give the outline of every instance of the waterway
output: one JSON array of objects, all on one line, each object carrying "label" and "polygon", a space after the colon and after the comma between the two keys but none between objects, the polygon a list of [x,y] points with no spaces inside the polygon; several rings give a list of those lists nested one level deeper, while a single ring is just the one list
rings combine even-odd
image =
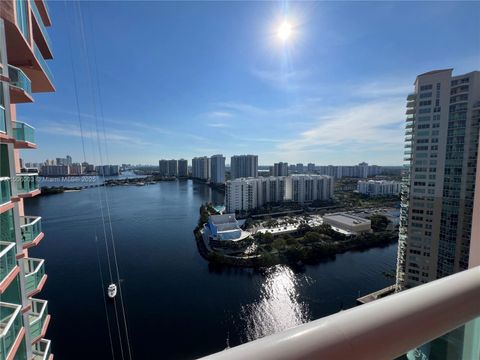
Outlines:
[{"label": "waterway", "polygon": [[[140,186],[97,187],[80,191],[33,198],[25,201],[27,215],[41,215],[45,237],[38,246],[30,250],[30,256],[45,258],[48,280],[43,292],[36,296],[48,300],[49,312],[52,316],[47,336],[51,340],[56,359],[112,359],[110,347],[103,292],[109,282],[109,276],[101,212],[107,220],[109,212],[115,241],[132,353],[135,359],[182,359],[195,358],[303,323],[354,306],[356,297],[392,284],[393,280],[385,277],[382,272],[391,272],[395,269],[396,244],[387,247],[338,255],[335,260],[295,270],[283,265],[260,270],[233,268],[213,268],[199,256],[192,231],[198,221],[198,209],[203,202],[223,203],[223,195],[203,184],[185,180]],[[114,307],[110,301],[107,306],[116,359],[121,359]],[[126,337],[122,335],[122,346],[127,353]],[[102,268],[103,282],[100,276],[98,257]],[[104,230],[109,235],[109,221]]]}]

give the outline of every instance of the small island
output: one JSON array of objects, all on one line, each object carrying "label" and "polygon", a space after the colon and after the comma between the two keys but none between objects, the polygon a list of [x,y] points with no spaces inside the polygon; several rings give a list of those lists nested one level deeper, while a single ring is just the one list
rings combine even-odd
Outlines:
[{"label": "small island", "polygon": [[[247,214],[244,219],[237,220],[235,214],[219,214],[218,209],[209,204],[203,204],[200,208],[200,215],[198,224],[194,231],[195,237],[200,254],[212,264],[220,264],[244,267],[258,267],[271,266],[277,264],[315,264],[335,257],[335,255],[350,251],[363,251],[371,248],[388,246],[398,240],[398,226],[393,225],[387,216],[363,210],[365,214],[363,218],[349,213],[336,213],[319,215],[315,213],[300,212],[275,218],[268,216],[260,218]],[[347,229],[335,225],[342,220],[353,225]]]}]

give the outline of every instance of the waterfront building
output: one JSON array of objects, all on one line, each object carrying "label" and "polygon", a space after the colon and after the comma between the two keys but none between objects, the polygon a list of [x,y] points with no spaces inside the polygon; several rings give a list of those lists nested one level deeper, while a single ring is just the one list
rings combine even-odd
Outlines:
[{"label": "waterfront building", "polygon": [[66,176],[70,175],[70,167],[65,165],[43,165],[40,170],[40,175],[45,176]]},{"label": "waterfront building", "polygon": [[301,203],[308,203],[317,200],[328,200],[332,198],[334,190],[334,178],[322,175],[291,175],[289,176],[253,178],[242,178],[231,180],[226,182],[226,190],[225,199],[227,212],[244,211],[248,211],[262,206],[268,203],[276,203],[290,201]]},{"label": "waterfront building", "polygon": [[401,187],[401,182],[397,181],[377,180],[360,180],[357,184],[357,191],[362,194],[370,196],[388,196],[399,195]]},{"label": "waterfront building", "polygon": [[72,159],[73,158],[69,155],[67,155],[66,158],[66,165],[70,166],[71,165],[73,164]]},{"label": "waterfront building", "polygon": [[174,177],[178,176],[178,161],[174,159],[170,160],[168,160],[168,170],[167,175],[170,176]]},{"label": "waterfront building", "polygon": [[210,215],[207,223],[204,227],[204,239],[207,240],[211,247],[216,248],[234,248],[242,246],[246,243],[242,240],[246,240],[251,234],[241,229],[235,217],[235,214],[223,214],[221,215]]},{"label": "waterfront building", "polygon": [[315,164],[313,163],[308,163],[307,166],[307,171],[308,173],[312,173],[315,172]]},{"label": "waterfront building", "polygon": [[168,174],[168,160],[167,160],[161,159],[163,160],[159,160],[159,175],[162,176],[167,176]]},{"label": "waterfront building", "polygon": [[231,179],[253,177],[258,177],[258,155],[235,155],[231,157],[230,168],[231,175]]},{"label": "waterfront building", "polygon": [[271,173],[272,176],[288,176],[288,163],[284,162],[280,162],[278,163],[274,163],[273,170]]},{"label": "waterfront building", "polygon": [[84,172],[84,168],[81,164],[77,163],[75,163],[68,166],[69,168],[70,175],[82,175]]},{"label": "waterfront building", "polygon": [[180,159],[179,161],[178,159],[178,177],[188,177],[188,161],[184,159]]},{"label": "waterfront building", "polygon": [[330,214],[326,214],[322,217],[323,223],[331,226],[334,230],[338,231],[347,235],[357,235],[361,233],[367,232],[371,232],[371,221],[368,219],[348,213],[332,213]]},{"label": "waterfront building", "polygon": [[211,168],[210,162],[210,158],[209,158],[205,156],[203,157],[196,157],[192,159],[192,177],[198,179],[206,181],[210,181],[209,180],[211,176],[210,172]]},{"label": "waterfront building", "polygon": [[17,115],[17,103],[32,103],[34,94],[40,92],[51,92],[55,90],[46,60],[52,58],[51,47],[46,28],[51,25],[48,10],[44,0],[26,1],[2,0],[0,5],[0,192],[0,359],[52,359],[50,341],[45,338],[51,318],[48,312],[48,301],[41,299],[41,292],[47,279],[45,272],[45,260],[30,256],[30,249],[38,245],[44,237],[41,226],[42,220],[40,216],[31,216],[25,213],[24,202],[40,193],[37,173],[21,173],[20,150],[36,149],[35,129],[21,120]]},{"label": "waterfront building", "polygon": [[219,154],[211,156],[210,161],[211,170],[210,168],[211,177],[211,182],[215,184],[224,184],[225,180],[225,158],[223,155]]},{"label": "waterfront building", "polygon": [[297,163],[296,166],[296,172],[299,174],[303,174],[304,172],[304,167],[303,163]]},{"label": "waterfront building", "polygon": [[452,69],[429,71],[416,77],[414,85],[414,92],[407,97],[405,144],[405,169],[401,197],[401,212],[397,270],[397,286],[399,290],[412,287],[467,269],[469,264],[470,239],[472,232],[472,219],[479,140],[480,106],[480,70],[460,75],[452,76]]},{"label": "waterfront building", "polygon": [[120,174],[120,172],[119,165],[101,165],[95,167],[95,172],[96,170],[97,175],[104,176],[116,176]]}]

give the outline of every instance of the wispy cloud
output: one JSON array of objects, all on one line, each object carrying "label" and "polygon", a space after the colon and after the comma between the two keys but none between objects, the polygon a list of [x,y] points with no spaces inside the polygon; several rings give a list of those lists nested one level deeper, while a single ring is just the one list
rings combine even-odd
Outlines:
[{"label": "wispy cloud", "polygon": [[299,151],[320,150],[324,147],[343,146],[355,151],[356,147],[362,146],[381,145],[398,147],[403,143],[402,132],[402,127],[404,115],[404,101],[402,97],[378,101],[372,101],[359,105],[350,106],[344,105],[340,108],[329,113],[319,120],[309,129],[300,133],[294,140],[279,144],[280,149],[292,151]]},{"label": "wispy cloud", "polygon": [[207,117],[214,118],[229,118],[233,116],[233,114],[227,111],[212,111],[205,113],[206,118]]},{"label": "wispy cloud", "polygon": [[205,124],[209,127],[216,128],[225,128],[229,126],[228,124],[224,123],[216,122],[218,123],[209,123]]}]

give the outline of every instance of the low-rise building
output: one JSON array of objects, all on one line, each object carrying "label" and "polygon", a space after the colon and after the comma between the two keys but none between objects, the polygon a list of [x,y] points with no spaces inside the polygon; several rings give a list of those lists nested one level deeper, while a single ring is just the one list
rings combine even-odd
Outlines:
[{"label": "low-rise building", "polygon": [[357,182],[357,189],[359,193],[370,196],[388,196],[399,195],[401,188],[401,182],[397,181],[377,180],[362,180]]},{"label": "low-rise building", "polygon": [[367,232],[371,232],[371,221],[367,219],[348,213],[333,213],[331,214],[325,214],[323,217],[323,223],[331,226],[335,230],[343,233],[347,235],[357,235],[361,233]]},{"label": "low-rise building", "polygon": [[209,216],[208,223],[204,227],[204,235],[208,241],[211,247],[218,248],[222,248],[243,246],[244,242],[251,234],[241,229],[235,217],[235,214],[225,214],[221,215],[213,215]]}]

